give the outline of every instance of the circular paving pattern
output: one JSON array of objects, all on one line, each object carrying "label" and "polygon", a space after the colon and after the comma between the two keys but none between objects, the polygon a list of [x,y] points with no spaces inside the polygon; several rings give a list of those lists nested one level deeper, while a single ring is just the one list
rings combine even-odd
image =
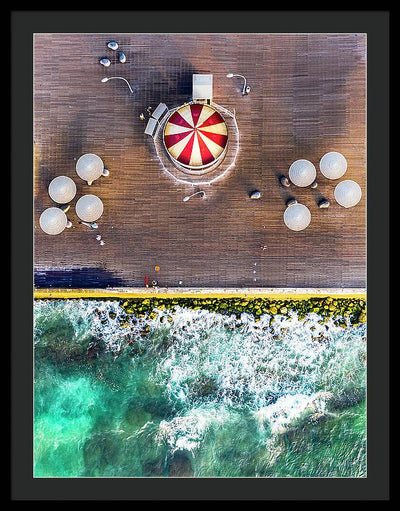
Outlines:
[{"label": "circular paving pattern", "polygon": [[227,145],[228,135],[227,126],[221,114],[209,105],[197,104],[183,105],[175,111],[166,122],[163,136],[164,144],[169,154],[173,161],[186,168],[195,171],[199,171],[212,166],[222,159]]}]

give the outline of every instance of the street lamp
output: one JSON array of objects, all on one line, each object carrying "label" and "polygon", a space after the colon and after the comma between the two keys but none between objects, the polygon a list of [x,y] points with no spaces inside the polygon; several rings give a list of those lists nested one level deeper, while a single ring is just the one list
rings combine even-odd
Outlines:
[{"label": "street lamp", "polygon": [[97,229],[98,228],[98,224],[95,222],[90,222],[80,221],[79,223],[87,226],[93,229]]},{"label": "street lamp", "polygon": [[193,195],[185,196],[183,199],[184,203],[185,202],[189,200],[194,196],[198,194],[203,194],[203,198],[207,197],[206,196],[206,193],[203,191],[199,191],[192,194]]},{"label": "street lamp", "polygon": [[124,81],[128,85],[129,89],[132,94],[134,93],[134,91],[129,83],[125,78],[117,76],[113,77],[105,77],[101,79],[101,82],[104,83],[108,82],[110,80],[115,79],[119,79]]},{"label": "street lamp", "polygon": [[243,75],[237,74],[229,73],[225,76],[228,78],[236,77],[240,77],[243,78],[244,82],[243,88],[242,91],[242,95],[247,95],[250,91],[251,90],[250,86],[247,85],[247,81],[245,77]]}]

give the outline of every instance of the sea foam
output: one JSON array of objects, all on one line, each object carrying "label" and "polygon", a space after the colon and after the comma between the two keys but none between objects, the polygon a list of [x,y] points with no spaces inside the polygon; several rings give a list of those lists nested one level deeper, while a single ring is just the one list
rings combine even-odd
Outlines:
[{"label": "sea foam", "polygon": [[[333,401],[352,394],[363,397],[365,392],[366,328],[364,324],[342,328],[332,319],[321,321],[321,317],[313,313],[300,320],[294,311],[287,316],[276,315],[272,324],[270,315],[265,314],[257,321],[249,314],[243,313],[239,319],[234,315],[178,307],[174,310],[158,310],[155,318],[127,316],[117,301],[68,300],[64,301],[35,301],[35,340],[40,340],[47,322],[56,317],[66,317],[73,327],[74,338],[101,337],[108,351],[117,357],[124,350],[132,350],[132,371],[145,360],[151,360],[152,371],[148,375],[149,381],[156,385],[179,412],[152,425],[145,425],[141,431],[153,435],[154,441],[168,444],[171,454],[179,450],[195,453],[199,448],[208,430],[222,425],[232,419],[232,413],[244,410],[253,415],[260,435],[276,437],[297,426],[331,416]],[[171,322],[165,320],[172,317]]]}]

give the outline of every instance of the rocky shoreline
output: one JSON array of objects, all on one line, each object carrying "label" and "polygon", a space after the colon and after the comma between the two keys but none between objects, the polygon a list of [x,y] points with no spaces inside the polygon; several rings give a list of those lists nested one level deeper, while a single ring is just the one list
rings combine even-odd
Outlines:
[{"label": "rocky shoreline", "polygon": [[[157,310],[173,310],[178,307],[196,310],[202,309],[223,314],[235,314],[239,317],[243,313],[252,314],[257,322],[263,314],[289,316],[291,311],[296,312],[300,320],[304,319],[307,314],[315,313],[321,316],[326,320],[333,317],[349,319],[352,326],[366,322],[366,304],[365,300],[343,298],[337,299],[332,297],[314,298],[306,300],[277,300],[262,298],[245,299],[240,297],[234,298],[215,299],[211,298],[175,298],[161,299],[157,297],[145,299],[129,299],[121,302],[121,306],[127,314],[142,317],[149,313],[149,319],[154,319],[157,315]],[[345,321],[342,326],[347,326]]]},{"label": "rocky shoreline", "polygon": [[[146,316],[150,319],[155,319],[158,315],[158,311],[173,311],[179,307],[194,310],[205,310],[227,315],[236,314],[238,320],[243,312],[252,315],[257,322],[264,313],[272,316],[279,315],[288,316],[294,311],[300,320],[304,319],[308,314],[315,313],[322,317],[320,321],[324,322],[331,318],[336,318],[338,324],[346,327],[348,323],[356,325],[366,322],[366,301],[354,298],[338,298],[327,296],[325,297],[315,297],[303,300],[283,299],[231,297],[223,298],[161,298],[157,297],[145,298],[119,299],[109,298],[103,301],[118,301],[125,314],[131,316],[142,318]],[[123,314],[119,321],[123,324],[124,320]],[[51,301],[59,301],[59,299],[44,299]]]}]

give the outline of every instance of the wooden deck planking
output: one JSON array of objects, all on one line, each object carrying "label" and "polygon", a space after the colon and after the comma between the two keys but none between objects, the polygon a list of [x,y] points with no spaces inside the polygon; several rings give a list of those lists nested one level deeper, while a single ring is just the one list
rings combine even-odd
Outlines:
[{"label": "wooden deck planking", "polygon": [[[366,269],[366,188],[365,119],[366,37],[361,34],[152,34],[37,34],[35,38],[34,103],[36,164],[35,175],[35,254],[36,285],[40,287],[75,287],[105,287],[116,278],[118,287],[141,287],[146,275],[157,278],[162,286],[175,287],[180,279],[185,287],[365,287]],[[172,108],[190,99],[192,76],[194,72],[214,74],[214,102],[236,111],[240,134],[240,149],[235,168],[222,180],[205,187],[207,199],[194,198],[184,204],[181,198],[195,190],[190,186],[174,182],[160,167],[151,139],[143,134],[145,124],[138,115],[162,101]],[[38,219],[43,209],[53,205],[46,188],[53,177],[62,174],[72,177],[77,183],[77,200],[81,194],[95,193],[104,201],[105,211],[97,232],[78,225],[73,206],[68,214],[75,227],[57,236],[48,236],[39,229]],[[336,204],[333,197],[335,182],[327,180],[318,172],[319,187],[315,190],[292,187],[285,189],[278,185],[278,178],[296,158],[308,158],[317,166],[322,155],[329,150],[338,150],[346,156],[349,166],[345,178],[357,180],[363,191],[363,198],[356,208],[345,209]],[[84,152],[95,152],[102,157],[111,174],[88,187],[75,173],[75,160]],[[313,221],[304,232],[294,233],[284,226],[282,217],[286,199],[292,196],[309,207]],[[97,63],[103,55],[117,56],[105,47],[108,40],[117,40],[127,57],[127,64],[113,63],[107,70]],[[122,81],[100,82],[102,76],[122,75],[140,88],[134,97]],[[241,97],[241,80],[224,76],[230,71],[246,75],[252,90],[249,96]],[[255,201],[248,200],[248,192],[255,188],[262,190],[262,199]],[[324,195],[333,205],[326,210],[319,210],[316,203]],[[102,246],[94,239],[100,233],[106,243]],[[56,272],[64,269],[74,270],[62,275]],[[153,270],[155,265],[161,266],[158,275]]]}]

